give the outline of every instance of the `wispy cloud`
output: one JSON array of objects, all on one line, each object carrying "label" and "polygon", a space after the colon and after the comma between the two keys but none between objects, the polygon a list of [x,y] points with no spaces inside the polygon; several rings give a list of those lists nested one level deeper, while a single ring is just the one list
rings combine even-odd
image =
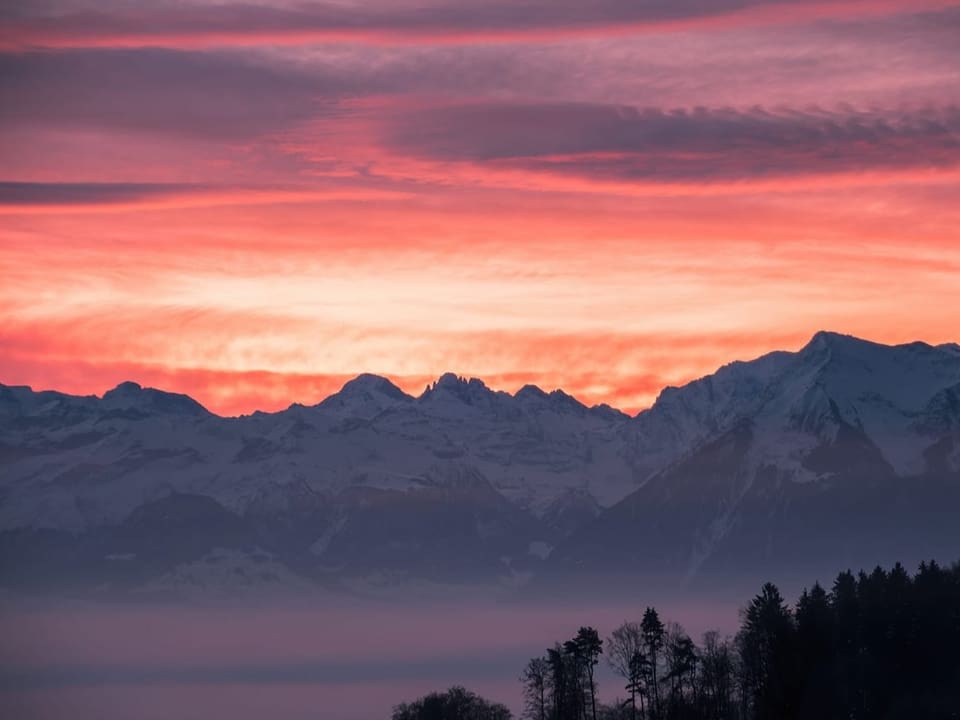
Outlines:
[{"label": "wispy cloud", "polygon": [[0,380],[90,393],[128,379],[193,394],[218,413],[238,413],[318,400],[360,371],[385,373],[413,393],[445,370],[478,376],[507,391],[529,382],[631,410],[650,404],[663,384],[685,382],[730,360],[799,344],[823,326],[887,341],[956,339],[960,298],[956,187],[960,179],[960,52],[957,2],[870,0],[607,0],[296,2],[160,2],[53,0],[0,8],[0,305]]},{"label": "wispy cloud", "polygon": [[309,203],[404,200],[410,195],[399,190],[382,190],[374,188],[341,186],[329,187],[235,187],[214,185],[159,183],[39,183],[0,181],[0,215],[48,213],[70,213],[141,211],[147,209],[173,209],[262,204],[273,205]]},{"label": "wispy cloud", "polygon": [[324,112],[317,99],[334,91],[341,83],[318,72],[308,73],[287,68],[282,71],[256,60],[235,54],[185,53],[165,50],[111,51],[37,52],[22,54],[0,54],[0,122],[8,126],[24,123],[32,126],[97,127],[178,136],[212,138],[241,141],[279,130]]},{"label": "wispy cloud", "polygon": [[391,151],[439,160],[487,163],[548,173],[576,175],[601,179],[676,181],[732,179],[899,168],[950,168],[960,163],[960,109],[953,107],[894,112],[843,110],[683,109],[672,110],[581,104],[479,103],[408,111],[384,119],[384,143]]},{"label": "wispy cloud", "polygon": [[[445,43],[543,40],[585,35],[617,35],[662,29],[668,31],[764,24],[787,24],[826,18],[859,17],[904,12],[904,5],[894,0],[674,0],[600,0],[588,3],[571,0],[494,1],[471,3],[436,0],[429,2],[207,4],[158,2],[147,5],[115,1],[94,6],[66,1],[34,9],[10,7],[5,13],[0,45],[11,47],[48,46],[72,47],[151,46],[184,47],[269,44],[300,44],[337,41],[383,44],[419,42]],[[915,0],[908,9],[915,12],[952,5],[948,0]]]}]

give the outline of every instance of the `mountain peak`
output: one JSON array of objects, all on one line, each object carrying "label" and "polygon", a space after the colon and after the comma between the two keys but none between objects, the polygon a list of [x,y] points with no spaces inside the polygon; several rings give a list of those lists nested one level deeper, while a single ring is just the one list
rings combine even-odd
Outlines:
[{"label": "mountain peak", "polygon": [[538,386],[533,384],[526,384],[515,393],[514,397],[519,400],[542,400],[548,397],[547,393]]},{"label": "mountain peak", "polygon": [[359,418],[369,419],[379,414],[388,408],[400,403],[410,402],[413,398],[405,393],[388,379],[374,374],[364,373],[346,382],[339,391],[323,400],[317,407],[327,411],[333,411],[342,415],[352,415]]},{"label": "mountain peak", "polygon": [[815,333],[807,344],[804,349],[842,348],[878,346],[878,344],[851,335],[833,331],[822,330]]},{"label": "mountain peak", "polygon": [[134,396],[143,390],[143,387],[138,383],[131,381],[124,381],[105,393],[104,398],[105,399],[109,396]]},{"label": "mountain peak", "polygon": [[434,387],[451,387],[467,383],[466,379],[452,372],[447,372],[442,374],[434,384]]},{"label": "mountain peak", "polygon": [[529,406],[549,407],[555,411],[571,411],[579,413],[587,410],[586,406],[574,397],[559,389],[554,390],[548,393],[536,385],[528,384],[515,393],[514,398],[518,401]]},{"label": "mountain peak", "polygon": [[[914,349],[916,343],[908,345],[888,345],[867,340],[851,335],[826,331],[820,331],[815,334],[807,345],[796,354],[801,361],[814,364],[822,368],[841,366],[863,368],[888,359],[900,351]],[[918,345],[926,348],[930,347],[922,343]]]},{"label": "mountain peak", "polygon": [[448,391],[459,393],[467,390],[492,392],[483,381],[477,378],[467,378],[451,372],[446,372],[439,377],[438,380],[428,387],[424,394],[437,391]]},{"label": "mountain peak", "polygon": [[387,378],[379,375],[368,373],[363,373],[345,383],[338,394],[352,394],[360,392],[375,392],[398,400],[407,399],[411,398],[391,381]]},{"label": "mountain peak", "polygon": [[919,340],[898,344],[888,344],[864,339],[853,335],[829,331],[818,331],[801,351],[802,352],[808,349],[822,349],[827,348],[849,352],[857,350],[866,351],[888,350],[892,349],[918,352],[941,351],[948,351],[960,349],[956,344],[947,344],[935,346]]},{"label": "mountain peak", "polygon": [[478,407],[490,407],[499,396],[510,396],[505,393],[496,392],[488,388],[484,382],[477,378],[466,378],[449,372],[443,374],[433,384],[429,385],[418,399],[419,402],[435,403],[452,400],[457,404]]},{"label": "mountain peak", "polygon": [[201,404],[185,394],[172,393],[152,388],[145,388],[136,382],[124,381],[105,393],[102,398],[102,405],[109,410],[130,411],[142,413],[155,413],[181,415],[205,415],[210,414]]},{"label": "mountain peak", "polygon": [[935,346],[922,341],[915,341],[898,344],[886,344],[863,339],[854,336],[832,332],[822,331],[815,334],[808,344],[801,349],[796,355],[802,359],[807,358],[821,367],[834,366],[838,364],[857,368],[862,372],[869,368],[874,371],[876,365],[888,365],[892,363],[900,365],[908,365],[928,359],[955,356],[960,354],[960,349],[955,345],[941,345]]}]

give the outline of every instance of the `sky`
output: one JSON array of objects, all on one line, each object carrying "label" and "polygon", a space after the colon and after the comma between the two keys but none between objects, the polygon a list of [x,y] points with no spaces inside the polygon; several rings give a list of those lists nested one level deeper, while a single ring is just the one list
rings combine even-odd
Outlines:
[{"label": "sky", "polygon": [[663,386],[682,384],[733,360],[802,346],[816,330],[829,329],[888,343],[960,340],[960,2],[865,0],[371,0],[339,2],[40,0],[0,5],[0,382],[97,395],[125,380],[189,394],[217,413],[238,414],[317,402],[363,371],[385,375],[414,395],[445,371],[482,378],[493,388],[513,391],[528,383],[632,411],[650,406]]}]

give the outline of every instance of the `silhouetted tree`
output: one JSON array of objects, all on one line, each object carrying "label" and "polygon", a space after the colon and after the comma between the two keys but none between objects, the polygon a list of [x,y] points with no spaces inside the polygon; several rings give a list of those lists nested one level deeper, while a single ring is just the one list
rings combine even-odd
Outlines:
[{"label": "silhouetted tree", "polygon": [[623,622],[607,639],[607,661],[612,670],[626,681],[625,689],[630,692],[629,704],[631,720],[637,720],[637,700],[638,696],[642,699],[644,690],[643,681],[647,671],[647,661],[643,651],[644,644],[641,626],[634,622]]},{"label": "silhouetted tree", "polygon": [[[860,573],[840,572],[828,593],[817,583],[802,592],[792,612],[775,586],[767,583],[742,612],[741,628],[734,644],[714,633],[704,634],[701,649],[674,623],[667,632],[653,608],[648,608],[641,623],[623,623],[606,641],[608,663],[626,682],[629,699],[601,704],[593,671],[604,648],[595,629],[582,626],[575,637],[530,661],[521,676],[525,701],[524,717],[533,720],[839,720],[960,720],[960,564],[946,569],[934,562],[923,562],[913,577],[900,565]],[[395,707],[393,720],[504,720],[510,716],[505,707],[485,701],[460,687]]]},{"label": "silhouetted tree", "polygon": [[859,641],[859,687],[857,717],[873,717],[883,702],[881,695],[884,691],[888,672],[882,660],[886,643],[887,601],[886,595],[887,581],[887,574],[879,565],[869,575],[863,572],[858,573],[857,584],[860,616],[859,621],[860,630]]},{"label": "silhouetted tree", "polygon": [[548,661],[542,657],[530,659],[520,679],[523,685],[524,705],[524,712],[523,717],[529,720],[548,720],[548,705],[547,698],[550,667]]},{"label": "silhouetted tree", "polygon": [[909,664],[912,658],[917,654],[915,629],[916,621],[913,603],[913,581],[910,575],[900,563],[896,563],[887,576],[885,591],[887,620],[884,632],[888,639],[881,660],[890,670],[887,680],[887,690],[891,695],[902,696],[910,691],[909,682]]},{"label": "silhouetted tree", "polygon": [[768,582],[745,610],[743,624],[738,639],[740,650],[743,675],[743,684],[750,716],[758,720],[788,720],[797,716],[792,690],[793,676],[793,618],[779,590]]},{"label": "silhouetted tree", "polygon": [[393,709],[392,720],[511,720],[512,715],[506,706],[488,701],[461,687],[455,686],[442,693],[431,693],[410,703],[402,703]]},{"label": "silhouetted tree", "polygon": [[827,717],[836,704],[833,692],[835,674],[834,663],[834,651],[835,623],[827,592],[816,582],[809,592],[805,588],[798,602],[795,613],[796,627],[796,644],[797,660],[796,667],[799,683],[798,709],[802,717]]},{"label": "silhouetted tree", "polygon": [[833,646],[834,650],[834,684],[841,696],[836,700],[841,717],[856,718],[855,710],[859,685],[860,643],[860,614],[856,580],[851,571],[840,572],[834,582],[830,599],[835,625]]},{"label": "silhouetted tree", "polygon": [[548,702],[552,709],[551,720],[580,720],[580,707],[582,703],[582,696],[578,697],[577,669],[573,658],[565,650],[563,646],[558,645],[547,651],[546,659],[549,671],[547,676]]},{"label": "silhouetted tree", "polygon": [[578,654],[584,667],[586,675],[586,690],[589,695],[592,720],[597,720],[597,708],[596,697],[597,689],[595,675],[595,668],[602,653],[602,642],[596,629],[588,626],[580,628],[574,641],[578,649]]},{"label": "silhouetted tree", "polygon": [[913,582],[913,603],[915,614],[916,647],[912,657],[913,672],[911,693],[915,716],[936,717],[956,717],[960,702],[960,662],[958,652],[960,645],[960,569],[956,565],[950,570],[946,570],[933,561],[921,564]]},{"label": "silhouetted tree", "polygon": [[581,648],[576,638],[566,641],[563,645],[563,650],[568,662],[570,670],[570,683],[572,688],[571,703],[575,719],[580,720],[585,716],[586,700],[585,696],[586,686],[585,658]]},{"label": "silhouetted tree", "polygon": [[731,720],[735,713],[734,690],[734,681],[735,663],[734,654],[729,642],[720,638],[718,633],[712,631],[704,634],[700,665],[700,680],[701,692],[699,706],[700,717],[706,720]]},{"label": "silhouetted tree", "polygon": [[660,659],[665,637],[665,628],[654,608],[648,607],[644,613],[641,625],[641,629],[644,641],[645,653],[649,661],[651,693],[651,712],[654,718],[660,718],[661,707],[657,668]]},{"label": "silhouetted tree", "polygon": [[696,673],[699,658],[695,644],[680,625],[673,623],[667,634],[666,642],[667,678],[670,682],[670,700],[668,706],[668,718],[682,718],[688,716],[687,707],[695,699]]},{"label": "silhouetted tree", "polygon": [[649,694],[647,687],[647,679],[650,674],[650,662],[643,653],[638,649],[631,658],[629,669],[630,674],[628,680],[627,688],[633,696],[640,698],[640,707],[641,715],[645,715],[645,699]]}]

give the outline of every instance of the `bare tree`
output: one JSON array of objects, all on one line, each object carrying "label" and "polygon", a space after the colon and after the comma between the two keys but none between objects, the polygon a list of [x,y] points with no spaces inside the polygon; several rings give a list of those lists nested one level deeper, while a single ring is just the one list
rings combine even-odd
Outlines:
[{"label": "bare tree", "polygon": [[711,631],[704,634],[701,656],[701,706],[705,720],[726,720],[734,714],[735,656],[730,640],[720,637],[716,631]]},{"label": "bare tree", "polygon": [[642,630],[639,623],[631,622],[623,622],[607,639],[607,660],[609,667],[626,681],[626,688],[630,693],[631,720],[637,720],[637,695],[641,696],[641,705],[643,688],[642,680],[645,669],[646,658],[643,651],[644,643]]},{"label": "bare tree", "polygon": [[521,677],[525,702],[523,717],[529,720],[547,720],[548,716],[547,690],[550,668],[548,661],[542,657],[530,659]]}]

